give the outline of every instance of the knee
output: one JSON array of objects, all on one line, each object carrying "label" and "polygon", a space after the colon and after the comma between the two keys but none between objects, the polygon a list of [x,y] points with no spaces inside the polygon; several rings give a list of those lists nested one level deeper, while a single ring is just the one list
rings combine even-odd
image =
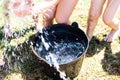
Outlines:
[{"label": "knee", "polygon": [[56,15],[55,20],[57,23],[67,23],[68,21],[69,20],[63,17],[57,17]]},{"label": "knee", "polygon": [[96,14],[89,14],[88,21],[89,22],[97,22],[98,19],[100,15]]},{"label": "knee", "polygon": [[103,16],[102,18],[103,22],[107,25],[111,25],[113,23],[112,19],[108,18],[107,16]]}]

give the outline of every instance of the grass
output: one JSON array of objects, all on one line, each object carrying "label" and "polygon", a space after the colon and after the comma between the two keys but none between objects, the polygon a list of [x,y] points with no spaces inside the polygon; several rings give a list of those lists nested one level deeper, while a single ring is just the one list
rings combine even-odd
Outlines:
[{"label": "grass", "polygon": [[[32,34],[33,36],[34,32],[33,27],[28,28],[26,27],[31,25],[33,24],[28,24],[32,22],[31,17],[26,17],[23,19],[16,17],[12,14],[11,14],[13,23],[15,32],[18,34],[20,33],[20,36],[17,37],[15,36],[11,39],[9,43],[6,43],[4,39],[4,37],[1,31],[2,28],[4,24],[4,20],[2,14],[0,14],[0,57],[3,57],[3,53],[4,51],[5,61],[6,59],[6,64],[4,67],[0,67],[0,79],[7,80],[26,80],[24,79],[31,80],[49,80],[45,74],[38,71],[44,67],[40,68],[39,69],[40,64],[38,64],[39,60],[35,60],[37,59],[32,54],[28,53],[31,52],[27,43],[29,43],[27,41]],[[109,27],[104,24],[100,18],[98,23],[94,32],[94,36],[91,42],[90,42],[88,50],[84,59],[83,64],[81,70],[79,74],[74,80],[119,80],[120,78],[120,34],[118,37],[116,41],[112,43],[107,43],[101,40],[103,40],[103,39],[107,34],[110,29]],[[84,31],[86,31],[88,13],[90,4],[90,0],[88,0],[84,1],[80,0],[73,13],[70,19],[71,19],[72,23],[74,21],[78,22],[80,28]],[[0,1],[0,11],[2,10],[1,5],[2,7],[2,1]],[[120,19],[120,13],[119,11],[118,15],[119,21]],[[25,30],[25,32],[19,32],[23,30]],[[35,78],[35,79],[32,77],[30,76],[34,76]]]}]

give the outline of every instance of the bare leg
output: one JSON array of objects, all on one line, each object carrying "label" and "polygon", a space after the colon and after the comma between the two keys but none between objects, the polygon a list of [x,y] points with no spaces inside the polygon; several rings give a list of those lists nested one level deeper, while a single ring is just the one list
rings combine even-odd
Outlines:
[{"label": "bare leg", "polygon": [[117,12],[120,5],[120,0],[109,0],[107,7],[105,10],[103,17],[103,20],[105,23],[106,24],[112,28],[110,32],[104,39],[104,41],[111,42],[115,39],[119,31],[119,22],[117,18],[115,17]]},{"label": "bare leg", "polygon": [[73,11],[73,10],[75,7],[78,1],[79,0],[60,0],[59,4],[58,4],[56,13],[55,18],[57,23],[65,23],[70,24],[70,22],[69,18]]},{"label": "bare leg", "polygon": [[105,0],[92,0],[91,3],[89,14],[87,24],[87,29],[86,33],[88,37],[89,41],[90,41],[93,35],[93,30],[94,32],[95,27],[97,24],[99,18],[102,12],[103,6],[105,2]]}]

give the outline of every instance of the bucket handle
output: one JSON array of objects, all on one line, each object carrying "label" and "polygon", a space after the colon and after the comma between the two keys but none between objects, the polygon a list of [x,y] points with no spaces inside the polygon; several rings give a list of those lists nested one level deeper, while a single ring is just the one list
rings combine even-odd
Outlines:
[{"label": "bucket handle", "polygon": [[70,25],[73,27],[78,28],[78,23],[76,22],[74,22]]}]

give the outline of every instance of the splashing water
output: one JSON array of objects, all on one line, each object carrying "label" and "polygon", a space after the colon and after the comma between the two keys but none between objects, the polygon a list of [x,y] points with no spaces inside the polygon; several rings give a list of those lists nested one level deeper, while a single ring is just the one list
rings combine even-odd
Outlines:
[{"label": "splashing water", "polygon": [[[66,76],[65,72],[60,71],[60,69],[58,68],[60,68],[58,63],[57,60],[57,56],[51,53],[48,54],[50,55],[45,56],[46,60],[51,63],[49,64],[50,66],[54,65],[54,66],[59,73],[60,73],[60,77],[64,80],[69,80],[65,78],[67,77]],[[44,46],[47,51],[50,47],[48,43],[46,42],[45,41],[45,40],[41,34],[41,39]],[[39,48],[40,51],[43,49]]]},{"label": "splashing water", "polygon": [[[59,65],[57,61],[57,56],[51,53],[51,55],[50,53],[47,57],[46,55],[46,60],[47,60],[52,63],[53,63],[54,66],[60,74],[60,78],[62,78],[64,80],[68,80],[66,77],[66,76],[65,72],[60,71],[60,69]],[[52,64],[49,65],[52,66]]]},{"label": "splashing water", "polygon": [[50,44],[46,43],[44,38],[43,37],[42,35],[41,38],[41,39],[45,48],[47,49],[45,50],[48,50],[50,46],[48,45]]}]

